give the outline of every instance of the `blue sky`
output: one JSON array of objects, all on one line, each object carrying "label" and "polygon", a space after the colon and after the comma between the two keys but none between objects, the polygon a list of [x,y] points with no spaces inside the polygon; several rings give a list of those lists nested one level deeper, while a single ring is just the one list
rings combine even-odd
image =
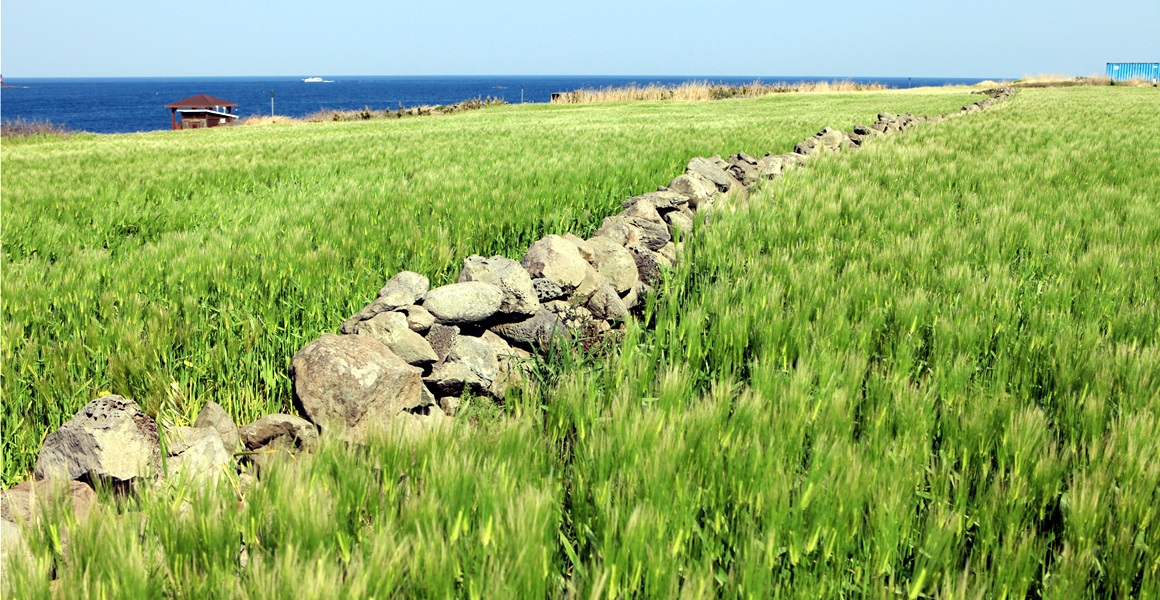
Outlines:
[{"label": "blue sky", "polygon": [[1106,62],[1160,61],[1160,0],[1073,0],[920,2],[915,0],[884,0],[874,3],[833,0],[715,3],[680,0],[665,2],[445,0],[435,3],[361,0],[305,1],[170,2],[163,0],[4,0],[0,7],[0,73],[10,77],[503,74],[1006,77],[1040,73],[1090,74],[1103,71]]}]

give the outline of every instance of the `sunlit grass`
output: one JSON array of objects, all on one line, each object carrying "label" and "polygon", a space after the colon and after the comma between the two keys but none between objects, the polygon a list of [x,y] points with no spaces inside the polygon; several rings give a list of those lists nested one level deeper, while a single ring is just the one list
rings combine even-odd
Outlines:
[{"label": "sunlit grass", "polygon": [[[461,417],[456,428],[421,441],[385,440],[355,450],[330,442],[316,455],[276,468],[241,503],[230,486],[206,492],[161,487],[74,528],[68,552],[61,556],[50,526],[30,534],[40,568],[17,568],[11,597],[49,597],[49,565],[74,596],[279,597],[806,597],[1075,598],[1160,596],[1160,269],[1160,202],[1155,192],[1160,150],[1151,138],[1160,113],[1154,90],[1115,88],[1029,89],[991,110],[877,141],[856,153],[824,157],[755,194],[747,205],[716,211],[713,223],[686,242],[684,256],[610,355],[558,354],[537,367],[547,382],[506,406],[504,419]],[[649,105],[615,107],[622,121],[645,118]]]},{"label": "sunlit grass", "polygon": [[135,399],[149,411],[177,421],[191,418],[206,400],[217,401],[241,423],[290,408],[287,362],[301,347],[357,310],[396,272],[407,269],[424,273],[436,286],[456,277],[462,259],[472,254],[520,257],[531,242],[548,233],[589,234],[622,200],[668,182],[692,156],[718,153],[784,151],[825,124],[849,128],[859,121],[872,121],[878,110],[936,112],[953,110],[970,98],[961,91],[955,94],[903,95],[870,93],[821,99],[781,98],[705,104],[679,103],[568,107],[542,106],[498,107],[453,116],[368,122],[269,126],[76,138],[53,142],[3,140],[2,210],[3,214],[3,482],[10,486],[28,473],[42,437],[104,389]]}]

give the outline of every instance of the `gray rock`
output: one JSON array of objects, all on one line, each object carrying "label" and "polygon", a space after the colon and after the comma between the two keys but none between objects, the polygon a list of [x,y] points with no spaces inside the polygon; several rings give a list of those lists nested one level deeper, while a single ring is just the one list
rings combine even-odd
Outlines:
[{"label": "gray rock", "polygon": [[460,328],[456,326],[450,326],[439,324],[435,324],[430,329],[426,337],[427,342],[431,345],[437,356],[440,361],[444,360],[447,355],[450,351],[455,339],[460,333]]},{"label": "gray rock", "polygon": [[660,191],[645,194],[631,198],[622,202],[622,207],[629,208],[638,202],[645,201],[652,205],[655,209],[662,214],[674,210],[678,210],[689,203],[690,197],[683,193],[669,189],[665,189]]},{"label": "gray rock", "polygon": [[385,284],[379,291],[378,299],[389,305],[394,306],[393,310],[418,303],[430,289],[430,283],[428,278],[415,272],[405,271],[399,273]]},{"label": "gray rock", "polygon": [[429,280],[425,276],[409,271],[402,271],[390,280],[380,289],[378,297],[369,304],[346,320],[340,327],[341,332],[347,334],[354,334],[356,325],[360,322],[368,320],[381,313],[393,311],[415,304],[421,300],[429,289]]},{"label": "gray rock", "polygon": [[201,428],[212,428],[217,432],[227,450],[231,453],[237,451],[240,445],[240,438],[237,426],[225,410],[215,402],[209,400],[199,413],[194,423],[194,427]]},{"label": "gray rock", "polygon": [[677,248],[675,244],[670,243],[656,251],[656,254],[663,259],[662,264],[667,267],[671,267],[676,263],[677,257]]},{"label": "gray rock", "polygon": [[448,396],[438,399],[438,405],[444,412],[447,416],[452,417],[456,416],[462,400],[458,397],[452,396]]},{"label": "gray rock", "polygon": [[624,321],[628,314],[628,309],[614,288],[606,282],[591,297],[586,305],[594,318],[614,322]]},{"label": "gray rock", "polygon": [[595,291],[608,282],[593,266],[588,265],[585,272],[585,278],[573,293],[571,297],[574,302],[581,304],[586,303]]},{"label": "gray rock", "polygon": [[156,423],[132,401],[117,395],[107,395],[91,402],[66,423],[45,438],[36,463],[35,474],[38,479],[86,480],[91,482],[102,480],[118,485],[132,484],[141,476],[156,476],[160,471],[160,450]]},{"label": "gray rock", "polygon": [[441,408],[435,405],[429,405],[413,411],[405,411],[398,416],[397,423],[393,433],[405,439],[420,439],[432,433],[448,427],[453,420],[443,412]]},{"label": "gray rock", "polygon": [[261,470],[266,468],[274,462],[306,452],[311,452],[317,448],[319,440],[318,431],[315,425],[297,416],[281,414],[265,415],[256,421],[240,428],[240,433],[243,444],[248,451],[247,458]]},{"label": "gray rock", "polygon": [[435,323],[436,319],[430,312],[421,306],[413,305],[403,309],[407,315],[407,319],[408,327],[413,331],[420,334],[426,334]]},{"label": "gray rock", "polygon": [[585,269],[588,265],[576,245],[557,235],[549,235],[530,246],[521,263],[533,278],[547,278],[567,292],[576,288],[584,279]]},{"label": "gray rock", "polygon": [[[592,264],[608,281],[619,293],[624,293],[637,282],[637,273],[635,261],[631,253],[623,245],[608,237],[600,236],[595,236],[588,241],[594,250],[594,257]],[[670,212],[666,216],[683,214],[679,212]]]},{"label": "gray rock", "polygon": [[385,428],[399,411],[420,404],[423,398],[422,370],[405,363],[378,340],[363,335],[343,336],[325,334],[307,345],[292,358],[290,372],[296,405],[309,420],[324,429],[333,427],[347,441],[363,440],[372,430]]},{"label": "gray rock", "polygon": [[637,284],[622,296],[622,300],[628,310],[632,310],[642,305],[645,297],[650,288],[645,284],[641,282],[637,282]]},{"label": "gray rock", "polygon": [[533,286],[536,292],[538,299],[541,303],[562,298],[567,295],[563,289],[551,280],[546,278],[537,278],[532,280]]},{"label": "gray rock", "polygon": [[516,353],[515,349],[506,341],[500,336],[489,330],[485,330],[477,337],[482,341],[488,345],[495,352],[497,357],[511,356]]},{"label": "gray rock", "polygon": [[794,146],[794,153],[808,157],[812,157],[821,153],[824,149],[820,140],[814,136],[803,140]]},{"label": "gray rock", "polygon": [[593,258],[593,250],[589,244],[584,240],[570,233],[565,233],[562,237],[576,246],[582,257],[587,261],[591,262]]},{"label": "gray rock", "polygon": [[510,342],[525,347],[535,347],[544,348],[551,344],[552,339],[566,334],[566,328],[562,320],[553,312],[542,307],[533,317],[519,322],[501,324],[493,326],[491,330]]},{"label": "gray rock", "polygon": [[637,266],[638,276],[639,280],[648,285],[651,285],[659,281],[662,267],[664,266],[664,259],[659,255],[648,248],[640,245],[632,245],[627,248],[632,253]]},{"label": "gray rock", "polygon": [[739,185],[739,182],[724,170],[723,166],[718,164],[716,160],[697,157],[688,162],[686,173],[698,176],[712,183],[720,192],[727,193]]},{"label": "gray rock", "polygon": [[768,179],[774,179],[781,176],[783,172],[783,162],[781,157],[770,154],[767,154],[759,160],[758,166],[760,177]]},{"label": "gray rock", "polygon": [[355,334],[368,336],[381,342],[403,361],[411,365],[424,368],[436,362],[439,358],[429,343],[419,334],[411,330],[405,315],[399,312],[382,313],[367,321],[359,323],[356,327]]},{"label": "gray rock", "polygon": [[499,367],[496,352],[488,343],[478,338],[460,335],[455,340],[446,358],[434,367],[433,372],[423,379],[439,396],[458,396],[466,391],[476,395],[492,394],[492,386],[498,374]]},{"label": "gray rock", "polygon": [[484,321],[493,316],[500,310],[504,299],[504,292],[498,286],[480,281],[451,284],[434,289],[427,293],[424,306],[441,324],[471,324]]},{"label": "gray rock", "polygon": [[568,332],[579,335],[586,335],[590,333],[595,320],[588,308],[566,301],[554,301],[544,305],[546,309],[556,314],[562,321]]},{"label": "gray rock", "polygon": [[806,162],[806,158],[802,155],[794,152],[778,155],[782,158],[783,172],[788,169],[803,166]]},{"label": "gray rock", "polygon": [[601,236],[606,237],[624,246],[639,244],[651,248],[660,248],[671,240],[671,235],[668,228],[663,221],[657,222],[636,217],[618,216],[606,217],[600,228],[593,237]]},{"label": "gray rock", "polygon": [[35,526],[47,509],[50,512],[56,506],[67,506],[71,513],[78,521],[85,519],[88,515],[99,503],[97,495],[93,489],[84,482],[54,480],[27,480],[14,487],[0,492],[0,518],[15,523]]},{"label": "gray rock", "polygon": [[671,191],[678,193],[688,198],[688,203],[691,209],[696,210],[702,205],[711,203],[718,192],[714,185],[707,180],[687,174],[684,174],[673,180],[668,186]]},{"label": "gray rock", "polygon": [[631,218],[637,218],[656,223],[664,223],[664,222],[653,201],[645,198],[639,198],[622,212],[620,216]]},{"label": "gray rock", "polygon": [[689,233],[693,231],[694,222],[690,217],[680,211],[666,214],[664,219],[669,223],[671,235],[675,238],[678,230],[682,232],[682,239],[687,238]]},{"label": "gray rock", "polygon": [[500,256],[494,256],[489,259],[474,255],[465,260],[459,279],[460,283],[477,281],[494,285],[502,291],[502,298],[498,313],[508,317],[531,316],[539,307],[539,301],[529,273],[516,261]]},{"label": "gray rock", "polygon": [[167,449],[166,469],[169,477],[177,477],[196,482],[216,482],[228,469],[232,471],[233,453],[227,449],[221,437],[216,430],[210,427],[199,428],[193,427],[176,427],[167,436]]},{"label": "gray rock", "polygon": [[482,341],[488,344],[496,353],[498,366],[497,374],[489,390],[493,397],[502,399],[509,388],[522,385],[524,378],[524,363],[531,355],[524,351],[512,347],[500,336],[491,331],[484,331],[480,337]]},{"label": "gray rock", "polygon": [[10,563],[18,560],[22,563],[29,564],[33,561],[34,557],[24,537],[19,525],[6,519],[0,519],[0,589],[8,590],[9,568]]},{"label": "gray rock", "polygon": [[729,166],[727,170],[731,175],[743,185],[747,187],[752,186],[757,180],[760,174],[758,166],[758,160],[744,153],[738,153],[728,159]]}]

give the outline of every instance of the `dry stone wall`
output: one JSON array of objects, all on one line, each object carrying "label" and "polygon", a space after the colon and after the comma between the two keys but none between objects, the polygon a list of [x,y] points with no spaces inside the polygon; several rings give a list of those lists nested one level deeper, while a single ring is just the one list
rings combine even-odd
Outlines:
[{"label": "dry stone wall", "polygon": [[[754,157],[741,152],[729,157],[695,157],[668,186],[624,200],[622,212],[606,218],[594,236],[549,235],[533,243],[519,261],[502,256],[466,258],[457,282],[432,289],[426,276],[404,270],[385,283],[372,301],[338,326],[339,334],[327,333],[303,347],[291,360],[289,372],[298,415],[269,415],[238,429],[217,403],[209,402],[192,426],[161,433],[168,445],[162,453],[156,423],[132,401],[118,396],[105,396],[84,407],[74,418],[44,439],[34,478],[131,486],[141,479],[189,478],[208,482],[247,463],[240,476],[244,481],[272,461],[312,450],[323,431],[356,444],[372,434],[415,435],[448,424],[465,395],[499,400],[524,377],[526,360],[560,338],[599,336],[613,329],[640,308],[651,288],[680,257],[681,240],[697,232],[694,223],[721,203],[744,201],[755,186],[774,179],[820,155],[857,150],[873,138],[896,134],[922,123],[939,121],[982,110],[1013,95],[1009,87],[984,91],[988,97],[953,114],[930,117],[881,113],[873,123],[845,132],[827,127],[797,144],[792,152]],[[21,490],[4,490],[3,502],[17,502]],[[6,521],[5,536],[15,531]]]}]

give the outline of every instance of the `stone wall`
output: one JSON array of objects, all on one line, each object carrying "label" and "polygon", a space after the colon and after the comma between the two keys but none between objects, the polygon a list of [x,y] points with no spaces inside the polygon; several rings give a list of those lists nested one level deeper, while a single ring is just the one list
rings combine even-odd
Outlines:
[{"label": "stone wall", "polygon": [[[611,331],[641,307],[652,286],[681,258],[681,241],[701,231],[695,224],[723,203],[744,201],[757,184],[775,179],[821,155],[857,150],[874,138],[900,133],[921,123],[936,122],[988,108],[1013,94],[1009,88],[984,91],[988,97],[953,114],[927,117],[881,113],[872,124],[846,132],[827,127],[781,154],[696,157],[667,186],[622,201],[622,212],[606,218],[594,236],[549,235],[531,245],[519,261],[501,256],[468,256],[455,283],[431,289],[427,276],[405,270],[387,281],[373,300],[338,326],[339,334],[326,333],[303,348],[292,358],[289,371],[298,415],[268,415],[239,429],[217,403],[208,403],[192,427],[177,427],[160,435],[156,423],[133,402],[116,395],[98,398],[44,440],[35,468],[35,478],[93,483],[99,480],[127,490],[142,479],[188,478],[208,482],[248,464],[239,477],[245,482],[271,461],[315,448],[321,431],[355,443],[372,434],[415,435],[450,422],[465,395],[498,400],[524,377],[526,360],[559,338],[599,336]],[[4,503],[29,502],[26,486],[4,491]],[[6,535],[12,531],[10,513],[4,512]]]}]

